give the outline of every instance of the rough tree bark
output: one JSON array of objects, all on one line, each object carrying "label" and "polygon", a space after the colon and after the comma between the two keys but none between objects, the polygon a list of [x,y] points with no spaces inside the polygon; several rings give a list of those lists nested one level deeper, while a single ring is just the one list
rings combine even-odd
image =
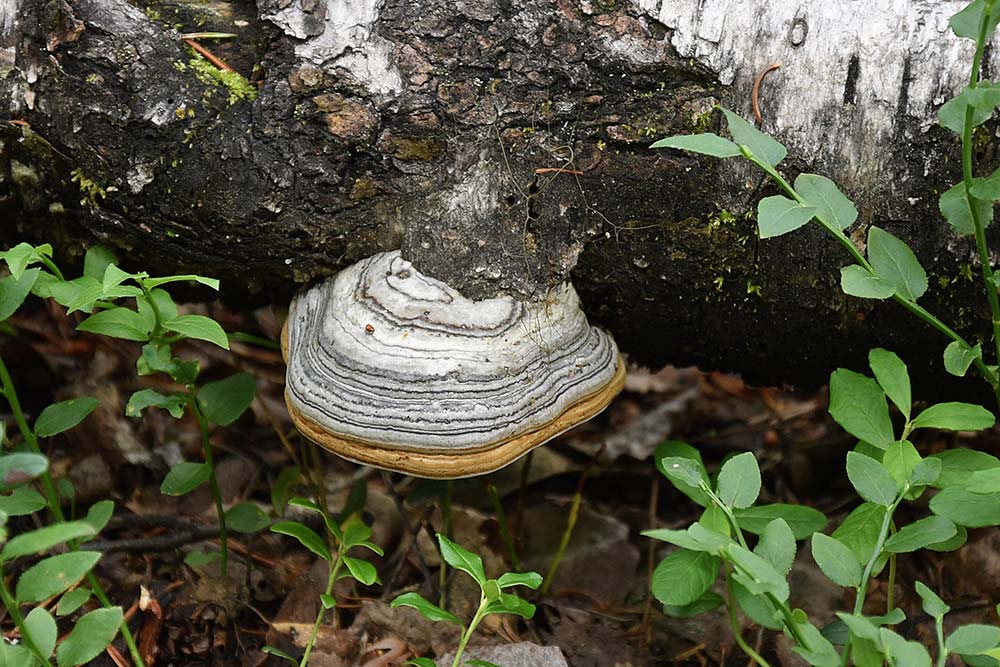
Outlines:
[{"label": "rough tree bark", "polygon": [[[422,269],[476,298],[504,292],[530,296],[571,275],[593,319],[609,328],[631,357],[647,364],[693,364],[742,372],[752,381],[819,383],[836,364],[854,364],[875,343],[937,358],[945,343],[894,305],[850,300],[838,291],[838,269],[848,258],[815,228],[763,243],[754,234],[753,203],[772,189],[736,159],[721,164],[646,147],[656,137],[718,126],[712,107],[721,102],[749,117],[751,84],[772,61],[783,65],[761,85],[762,128],[789,144],[788,176],[806,169],[831,176],[857,201],[861,216],[854,235],[861,242],[868,224],[879,224],[911,242],[933,278],[926,305],[967,329],[983,318],[972,243],[949,234],[937,213],[936,195],[960,177],[956,139],[933,124],[936,108],[961,87],[972,50],[945,30],[960,2],[902,0],[859,7],[854,0],[717,0],[257,0],[256,6],[245,0],[0,0],[0,104],[12,121],[0,128],[0,204],[6,233],[53,241],[71,257],[95,237],[120,249],[136,267],[195,271],[222,277],[227,296],[281,301],[301,285],[375,252],[399,247]],[[180,34],[206,30],[236,32],[237,40],[204,43],[243,76],[222,78],[187,48]],[[993,128],[977,133],[980,161],[996,162]]]}]

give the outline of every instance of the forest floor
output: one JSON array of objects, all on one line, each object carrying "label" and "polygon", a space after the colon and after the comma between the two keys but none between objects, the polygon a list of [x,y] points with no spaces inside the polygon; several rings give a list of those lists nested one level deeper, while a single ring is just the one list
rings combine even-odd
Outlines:
[{"label": "forest floor", "polygon": [[[508,645],[521,642],[558,647],[571,667],[642,667],[654,665],[748,665],[734,643],[723,611],[686,619],[668,618],[649,593],[650,573],[669,547],[639,535],[646,528],[687,526],[700,510],[656,472],[652,459],[655,446],[669,438],[699,447],[711,471],[729,454],[753,450],[764,474],[763,502],[806,503],[839,520],[858,502],[844,475],[843,458],[855,442],[828,418],[825,393],[746,387],[737,377],[688,369],[630,373],[625,391],[604,414],[496,474],[445,485],[359,467],[307,443],[291,427],[282,399],[284,366],[277,351],[235,343],[231,354],[208,345],[185,344],[185,353],[200,360],[205,381],[247,370],[259,379],[254,408],[233,425],[213,431],[221,490],[227,502],[253,501],[275,518],[276,506],[291,517],[308,523],[310,517],[285,507],[274,483],[283,469],[301,464],[305,479],[321,480],[330,507],[337,511],[351,494],[365,493],[362,514],[386,556],[365,556],[376,566],[383,584],[366,587],[344,578],[334,590],[338,605],[322,627],[311,665],[391,667],[414,655],[439,656],[454,650],[458,632],[445,624],[429,622],[410,609],[391,609],[388,602],[404,591],[417,591],[435,602],[440,597],[439,561],[432,533],[443,529],[442,500],[448,493],[454,541],[482,556],[489,576],[516,569],[502,536],[501,521],[508,526],[520,568],[548,574],[578,493],[578,521],[546,595],[525,595],[538,606],[532,621],[497,615],[484,623],[471,644]],[[102,406],[78,427],[50,441],[53,473],[72,482],[77,514],[99,499],[115,500],[115,516],[93,547],[106,553],[96,569],[114,599],[129,612],[148,665],[279,665],[280,660],[260,652],[267,643],[299,656],[317,610],[326,578],[326,566],[292,539],[266,531],[233,536],[229,583],[203,554],[218,549],[215,508],[206,486],[180,498],[161,495],[159,485],[170,465],[200,459],[199,430],[193,420],[173,420],[165,411],[147,410],[141,420],[124,416],[124,404],[134,390],[155,386],[135,375],[136,344],[77,333],[61,311],[38,307],[11,318],[18,335],[3,337],[2,350],[30,415],[53,401],[86,394],[101,399]],[[895,601],[908,615],[899,632],[932,644],[934,625],[920,610],[912,582],[925,581],[953,606],[953,622],[984,622],[1000,597],[1000,529],[971,531],[968,545],[954,554],[925,552],[899,558]],[[820,627],[852,602],[849,593],[823,577],[803,546],[791,577],[793,603],[808,609]],[[269,309],[248,315],[213,307],[206,310],[226,327],[277,339],[281,319]],[[467,575],[451,572],[445,586],[447,605],[459,618],[468,618],[480,598],[478,590]],[[777,665],[801,665],[775,634],[747,624],[743,635]],[[1000,455],[1000,436],[992,432],[975,440],[932,434],[916,444],[923,454],[962,444]],[[870,595],[871,613],[885,613],[885,584],[876,584]],[[552,653],[524,665],[561,665]],[[490,501],[491,484],[504,511],[499,516]],[[16,530],[44,517],[24,517],[11,525]],[[92,664],[115,665],[111,652]],[[13,635],[8,617],[2,630]]]}]

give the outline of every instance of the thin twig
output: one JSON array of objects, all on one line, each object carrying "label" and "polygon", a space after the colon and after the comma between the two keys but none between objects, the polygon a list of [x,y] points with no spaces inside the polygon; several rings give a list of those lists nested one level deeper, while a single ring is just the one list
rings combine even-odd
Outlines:
[{"label": "thin twig", "polygon": [[771,72],[780,68],[780,63],[772,63],[757,76],[753,85],[751,93],[751,100],[754,115],[757,121],[758,125],[762,124],[762,118],[760,110],[758,97],[761,85],[765,77]]},{"label": "thin twig", "polygon": [[231,72],[236,72],[230,66],[207,49],[192,39],[184,39],[183,42],[189,46],[205,58],[215,66],[220,69]]},{"label": "thin twig", "polygon": [[577,176],[585,176],[583,171],[569,169],[548,167],[546,168],[539,168],[535,169],[534,174],[541,174],[554,173],[563,174],[569,174]]}]

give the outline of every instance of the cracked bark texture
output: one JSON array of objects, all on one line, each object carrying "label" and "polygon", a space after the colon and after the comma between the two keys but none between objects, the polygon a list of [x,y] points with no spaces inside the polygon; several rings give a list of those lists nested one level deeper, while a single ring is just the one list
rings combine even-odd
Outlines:
[{"label": "cracked bark texture", "polygon": [[[833,177],[856,200],[861,216],[854,233],[860,243],[869,224],[878,224],[912,243],[934,285],[924,304],[965,331],[983,330],[983,299],[971,277],[978,274],[972,242],[951,236],[937,213],[936,196],[960,177],[957,140],[933,124],[936,108],[960,88],[972,50],[943,29],[960,3],[894,0],[862,16],[852,0],[800,2],[661,0],[212,0],[0,0],[0,108],[12,122],[0,126],[0,211],[4,236],[51,241],[70,259],[96,239],[116,248],[132,267],[161,271],[196,271],[222,278],[226,297],[260,302],[287,300],[296,288],[378,251],[398,248],[424,272],[444,280],[474,299],[504,293],[530,298],[571,276],[593,321],[608,327],[631,358],[648,365],[691,364],[740,372],[753,382],[817,384],[837,365],[862,366],[867,348],[879,344],[895,349],[927,375],[937,375],[944,342],[893,304],[847,299],[837,285],[847,255],[812,227],[773,241],[757,241],[752,210],[773,188],[735,159],[721,163],[646,147],[660,135],[721,128],[711,109],[720,102],[750,117],[750,89],[757,74],[773,61],[783,63],[762,85],[763,128],[789,145],[786,177],[807,169]],[[249,80],[256,97],[208,76],[180,37],[195,31],[235,32],[237,40],[203,43]],[[977,133],[977,155],[985,169],[996,163],[993,127]]]}]

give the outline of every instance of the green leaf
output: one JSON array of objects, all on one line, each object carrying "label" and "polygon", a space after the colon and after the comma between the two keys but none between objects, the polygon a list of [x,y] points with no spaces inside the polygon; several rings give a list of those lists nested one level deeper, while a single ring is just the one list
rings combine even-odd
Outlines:
[{"label": "green leaf", "polygon": [[535,606],[520,598],[515,595],[505,593],[501,593],[499,602],[489,605],[491,608],[494,604],[498,604],[501,608],[496,610],[488,608],[488,613],[506,613],[515,614],[529,620],[534,616],[535,610]]},{"label": "green leaf", "polygon": [[996,647],[1000,644],[1000,627],[980,624],[967,624],[959,627],[946,638],[945,646],[949,652],[961,654],[977,654]]},{"label": "green leaf", "polygon": [[[669,543],[690,551],[707,552],[714,555],[718,555],[719,547],[727,544],[729,540],[720,534],[715,533],[721,539],[704,542],[693,535],[689,529],[683,530],[658,529],[643,531],[641,535]],[[708,532],[713,532],[703,528]]]},{"label": "green leaf", "polygon": [[804,206],[784,196],[776,195],[763,198],[758,204],[758,220],[759,235],[761,239],[776,237],[795,230],[804,225],[812,219],[816,213],[817,209],[810,206]]},{"label": "green leaf", "polygon": [[282,517],[290,499],[294,496],[295,488],[300,480],[301,472],[297,466],[282,469],[275,481],[271,486],[271,501],[275,514]]},{"label": "green leaf", "polygon": [[267,527],[270,521],[268,517],[255,503],[249,502],[245,502],[234,505],[225,514],[225,519],[227,528],[240,533],[248,534],[257,532]]},{"label": "green leaf", "polygon": [[465,665],[470,665],[473,667],[500,667],[500,666],[490,662],[481,660],[469,660],[462,663]]},{"label": "green leaf", "polygon": [[781,518],[771,521],[766,527],[753,551],[773,565],[778,572],[785,575],[789,573],[794,563],[796,552],[796,543],[794,535],[786,522]]},{"label": "green leaf", "polygon": [[975,431],[989,428],[994,425],[995,419],[992,413],[981,406],[972,404],[957,402],[948,402],[930,406],[915,417],[912,423],[912,428],[934,428],[958,431]]},{"label": "green leaf", "polygon": [[651,584],[653,594],[662,604],[678,607],[686,606],[699,600],[717,578],[720,565],[719,559],[705,552],[696,552],[684,549],[680,549],[668,555],[655,569]]},{"label": "green leaf", "polygon": [[970,482],[975,471],[1000,468],[1000,459],[987,453],[965,448],[956,448],[935,454],[928,458],[938,458],[942,464],[941,473],[933,485],[939,488],[965,488]]},{"label": "green leaf", "polygon": [[893,286],[864,267],[855,264],[841,268],[841,289],[847,295],[856,297],[882,300],[891,297],[895,292]]},{"label": "green leaf", "polygon": [[328,562],[332,562],[332,556],[327,546],[321,537],[314,531],[301,523],[289,521],[277,523],[271,526],[270,531],[277,533],[287,535],[296,539],[307,549],[317,556]]},{"label": "green leaf", "polygon": [[122,622],[123,614],[119,607],[94,610],[81,617],[75,624],[69,636],[64,639],[58,648],[57,655],[57,667],[72,667],[88,663],[102,653],[115,637]]},{"label": "green leaf", "polygon": [[197,549],[193,549],[186,554],[183,560],[184,564],[193,569],[197,569],[202,568],[221,559],[221,553],[216,551],[208,552]]},{"label": "green leaf", "polygon": [[43,607],[36,607],[29,612],[24,620],[25,628],[39,652],[46,656],[50,656],[55,648],[58,632],[55,620],[49,612]]},{"label": "green leaf", "polygon": [[324,609],[332,609],[337,606],[335,598],[331,595],[324,593],[320,595],[320,600],[322,605]]},{"label": "green leaf", "polygon": [[842,193],[834,182],[828,178],[816,174],[802,173],[796,179],[794,183],[794,189],[807,205],[816,209],[815,217],[830,227],[839,230],[844,230],[857,220],[858,213],[853,203]]},{"label": "green leaf", "polygon": [[686,482],[675,473],[675,469],[667,470],[664,465],[664,460],[678,458],[685,458],[694,462],[698,473],[697,479],[708,485],[710,480],[698,450],[683,442],[670,440],[661,443],[657,448],[654,454],[654,464],[658,471],[670,480],[671,484],[694,502],[703,507],[709,506],[711,502],[703,490],[697,484],[693,485]]},{"label": "green leaf", "polygon": [[854,555],[851,549],[836,539],[816,532],[812,537],[812,555],[818,566],[829,579],[840,586],[856,588],[861,584],[862,570],[861,565]]},{"label": "green leaf", "polygon": [[[855,558],[859,563],[868,561],[872,556],[887,509],[882,506],[866,502],[854,509],[845,519],[832,534],[833,537],[850,548]],[[877,569],[873,574],[877,574]]]},{"label": "green leaf", "polygon": [[891,444],[882,457],[882,463],[899,484],[907,483],[911,478],[916,467],[922,460],[915,448],[909,441],[898,441]]},{"label": "green leaf", "polygon": [[725,601],[723,598],[714,592],[708,591],[699,599],[687,605],[682,606],[664,605],[663,611],[666,615],[678,618],[687,618],[703,614],[711,611],[723,605]]},{"label": "green leaf", "polygon": [[[960,236],[972,236],[975,232],[975,227],[970,206],[963,183],[958,183],[943,193],[939,200],[939,210],[945,219]],[[993,216],[993,207],[992,202],[973,198],[977,214],[984,227],[988,226]]]},{"label": "green leaf", "polygon": [[376,568],[372,564],[360,559],[349,557],[342,557],[345,564],[353,577],[362,584],[370,586],[378,580]]},{"label": "green leaf", "polygon": [[56,609],[56,615],[62,617],[73,613],[85,604],[92,596],[92,592],[89,588],[83,587],[79,587],[62,595]]},{"label": "green leaf", "polygon": [[869,351],[869,363],[876,380],[884,392],[897,407],[908,421],[912,402],[910,381],[906,365],[895,353],[881,348],[876,348]]},{"label": "green leaf", "polygon": [[952,538],[957,532],[956,526],[947,518],[940,516],[929,516],[903,527],[895,534],[888,538],[885,544],[885,550],[891,553],[909,553]]},{"label": "green leaf", "polygon": [[179,496],[189,493],[209,479],[211,472],[211,468],[207,463],[183,462],[171,468],[161,484],[160,490],[164,495]]},{"label": "green leaf", "polygon": [[173,418],[179,419],[183,416],[187,401],[187,397],[182,394],[163,394],[150,389],[143,389],[132,394],[125,408],[125,415],[131,417],[139,417],[144,409],[151,407],[161,408],[169,412]]},{"label": "green leaf", "polygon": [[[281,658],[297,667],[298,661],[285,652],[273,646],[266,645],[261,648],[261,652]],[[437,667],[435,663],[431,662],[431,667]],[[425,660],[421,658],[417,660]],[[424,667],[423,665],[418,667]]]},{"label": "green leaf", "polygon": [[697,462],[691,459],[683,457],[666,457],[660,460],[664,473],[672,482],[676,481],[681,483],[688,487],[697,487],[703,480],[701,473],[702,468]]},{"label": "green leaf", "polygon": [[81,331],[105,335],[111,337],[135,341],[144,341],[148,340],[151,330],[147,329],[138,312],[122,307],[115,307],[110,309],[98,312],[90,316],[78,325],[77,329]]},{"label": "green leaf", "polygon": [[897,633],[883,627],[880,631],[880,638],[890,658],[890,664],[894,667],[931,667],[931,659],[925,647],[918,642],[908,641]]},{"label": "green leaf", "polygon": [[874,273],[892,286],[898,295],[912,302],[916,302],[927,290],[928,283],[926,274],[913,252],[907,244],[880,228],[873,226],[869,228],[867,254]]},{"label": "green leaf", "polygon": [[21,485],[42,475],[48,468],[48,459],[42,455],[26,452],[17,452],[0,456],[0,490],[7,490],[13,487]]},{"label": "green leaf", "polygon": [[68,430],[76,426],[95,409],[100,405],[100,401],[90,397],[79,397],[50,405],[41,412],[34,425],[35,434],[40,438],[50,437]]},{"label": "green leaf", "polygon": [[962,526],[957,526],[957,533],[951,538],[944,541],[928,545],[926,549],[939,552],[947,552],[954,551],[964,546],[968,538],[968,533],[966,528]]},{"label": "green leaf", "polygon": [[61,593],[81,580],[96,564],[102,555],[98,552],[76,551],[47,558],[25,571],[18,580],[16,587],[16,599],[20,602],[40,602]]},{"label": "green leaf", "polygon": [[944,355],[944,365],[946,370],[951,374],[960,377],[964,377],[967,372],[969,367],[978,359],[982,359],[982,353],[981,344],[977,343],[974,347],[969,348],[956,341],[954,341],[945,348]]},{"label": "green leaf", "polygon": [[18,277],[9,275],[0,280],[0,321],[5,320],[15,313],[27,297],[39,276],[40,270],[36,268],[26,271]]},{"label": "green leaf", "polygon": [[730,562],[737,568],[733,575],[733,580],[738,582],[754,594],[771,594],[782,602],[788,601],[789,589],[786,579],[772,564],[762,557],[734,543],[726,549]]},{"label": "green leaf", "polygon": [[403,663],[405,665],[413,665],[416,667],[438,667],[436,662],[429,658],[421,657],[417,657],[419,658],[414,658]]},{"label": "green leaf", "polygon": [[834,420],[850,434],[883,450],[895,441],[892,425],[884,393],[879,385],[873,379],[846,369],[838,369],[831,374],[830,383],[830,402],[829,411]]},{"label": "green leaf", "polygon": [[753,593],[733,579],[732,585],[735,599],[738,605],[751,620],[763,627],[773,630],[781,630],[783,626],[780,616],[775,607],[766,596]]},{"label": "green leaf", "polygon": [[112,251],[105,247],[100,245],[94,245],[87,249],[84,260],[84,276],[99,280],[103,278],[109,265],[117,262],[117,258]]},{"label": "green leaf", "polygon": [[481,587],[485,584],[487,579],[484,571],[482,559],[477,555],[466,550],[439,532],[437,536],[442,557],[452,568],[463,571],[473,577]]},{"label": "green leaf", "polygon": [[81,521],[59,523],[15,536],[8,541],[0,552],[0,561],[8,561],[22,556],[42,553],[57,545],[73,540],[96,535],[96,531],[88,523]]},{"label": "green leaf", "polygon": [[0,513],[9,517],[29,515],[46,507],[48,502],[36,491],[28,486],[19,486],[7,495],[0,496]]},{"label": "green leaf", "polygon": [[[372,533],[371,529],[361,520],[359,516],[355,515],[343,523],[342,527],[343,533],[342,541],[345,549],[360,545],[365,542],[371,537]],[[337,532],[330,530],[335,534]]]},{"label": "green leaf", "polygon": [[743,509],[752,506],[759,494],[761,486],[761,480],[760,471],[754,455],[750,452],[746,452],[731,458],[723,464],[718,476],[718,494],[723,503],[730,507]]},{"label": "green leaf", "polygon": [[931,499],[930,508],[934,514],[945,517],[956,524],[970,528],[979,528],[1000,525],[1000,494],[976,494],[960,488],[946,488]]},{"label": "green leaf", "polygon": [[83,520],[92,526],[97,534],[103,530],[112,517],[114,510],[114,502],[111,500],[103,500],[95,503],[89,508],[87,514]]},{"label": "green leaf", "polygon": [[936,593],[920,581],[915,581],[915,589],[922,600],[922,609],[929,615],[938,620],[942,619],[951,609]]},{"label": "green leaf", "polygon": [[192,274],[185,274],[181,275],[153,278],[147,278],[142,281],[145,286],[150,289],[166,284],[174,282],[196,282],[218,291],[220,283],[218,279],[210,278]]},{"label": "green leaf", "polygon": [[[949,18],[949,25],[956,36],[976,41],[979,39],[980,32],[989,4],[984,0],[974,0],[960,11]],[[985,38],[988,40],[997,26],[997,22],[1000,18],[1000,12],[994,10],[990,16]]]},{"label": "green leaf", "polygon": [[515,586],[525,586],[531,589],[536,589],[542,584],[543,580],[542,576],[538,572],[512,573],[508,572],[500,576],[498,580],[498,584],[501,588],[505,588]]},{"label": "green leaf", "polygon": [[773,167],[780,163],[787,154],[785,147],[769,136],[759,131],[752,125],[736,114],[722,107],[723,112],[727,119],[730,132],[735,142],[748,148],[755,157],[762,162]]},{"label": "green leaf", "polygon": [[194,383],[200,372],[200,366],[197,360],[186,361],[172,356],[172,351],[170,345],[157,342],[150,342],[143,346],[141,354],[136,363],[138,375],[145,376],[160,372],[167,373],[174,380],[180,384],[186,385]]},{"label": "green leaf", "polygon": [[220,325],[214,320],[208,317],[200,315],[183,315],[163,322],[163,328],[181,334],[189,338],[207,341],[227,350],[229,349],[228,337]]},{"label": "green leaf", "polygon": [[[344,535],[341,528],[333,518],[321,507],[316,503],[311,500],[297,497],[290,500],[288,504],[293,506],[312,511],[319,514],[323,519],[327,529],[339,542],[346,542]],[[367,538],[361,537],[362,540]]]},{"label": "green leaf", "polygon": [[971,475],[965,489],[974,493],[987,494],[1000,493],[1000,468],[991,468],[993,469],[975,471]]},{"label": "green leaf", "polygon": [[649,146],[653,149],[671,148],[698,153],[720,158],[739,157],[741,153],[738,146],[734,143],[713,133],[702,133],[691,135],[678,135],[660,139]]},{"label": "green leaf", "polygon": [[256,382],[254,376],[247,373],[237,373],[223,380],[206,384],[199,388],[197,396],[199,405],[204,415],[213,423],[224,426],[232,423],[246,411],[252,402],[256,392]]},{"label": "green leaf", "polygon": [[413,608],[430,621],[437,622],[444,621],[461,625],[459,620],[452,614],[426,600],[416,593],[405,593],[395,598],[390,605],[393,608],[404,606]]},{"label": "green leaf", "polygon": [[899,490],[899,485],[885,466],[874,459],[856,452],[848,452],[846,466],[848,477],[854,487],[865,500],[887,507],[891,506],[894,502]]},{"label": "green leaf", "polygon": [[758,535],[763,533],[769,523],[777,518],[785,521],[791,530],[796,540],[806,539],[815,532],[823,530],[827,522],[826,517],[819,511],[813,508],[804,506],[780,503],[752,507],[740,510],[735,510],[734,514],[741,529]]}]

